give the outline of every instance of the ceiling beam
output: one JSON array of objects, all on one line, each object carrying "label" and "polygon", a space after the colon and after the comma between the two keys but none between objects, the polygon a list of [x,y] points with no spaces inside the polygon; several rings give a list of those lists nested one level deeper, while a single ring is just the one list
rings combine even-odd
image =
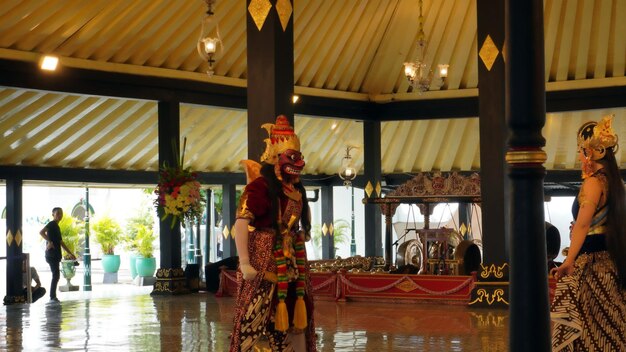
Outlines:
[{"label": "ceiling beam", "polygon": [[[0,59],[0,85],[28,89],[63,92],[73,94],[106,96],[123,98],[162,101],[177,101],[185,103],[243,109],[247,107],[246,91],[245,87],[178,78],[149,76],[124,72],[108,72],[86,68],[62,67],[58,72],[50,73],[41,71],[35,62],[7,59]],[[327,96],[300,95],[300,100],[294,108],[297,114],[321,117],[387,121],[476,117],[478,113],[478,98],[474,96],[456,96],[452,98],[444,98],[394,101],[383,103],[359,99],[355,100],[338,93],[339,99]],[[546,112],[557,112],[622,107],[626,106],[626,85],[621,85],[554,90],[546,93]]]}]

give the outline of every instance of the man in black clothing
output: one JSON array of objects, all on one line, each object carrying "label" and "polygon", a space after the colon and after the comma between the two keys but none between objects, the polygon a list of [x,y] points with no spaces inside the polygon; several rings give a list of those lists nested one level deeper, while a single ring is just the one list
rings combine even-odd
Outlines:
[{"label": "man in black clothing", "polygon": [[52,273],[52,278],[50,290],[50,300],[58,302],[56,295],[57,285],[60,278],[60,271],[59,267],[62,257],[61,248],[63,248],[69,255],[72,259],[77,259],[66,246],[63,241],[60,229],[58,224],[63,217],[63,212],[61,208],[55,207],[52,211],[53,220],[48,223],[40,232],[40,234],[47,242],[45,254],[46,261],[49,265]]}]

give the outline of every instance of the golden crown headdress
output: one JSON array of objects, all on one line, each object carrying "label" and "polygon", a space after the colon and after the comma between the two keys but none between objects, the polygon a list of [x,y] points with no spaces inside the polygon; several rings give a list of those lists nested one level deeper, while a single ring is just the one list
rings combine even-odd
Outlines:
[{"label": "golden crown headdress", "polygon": [[602,159],[606,154],[607,149],[613,148],[613,152],[616,152],[618,147],[618,137],[612,127],[612,123],[614,115],[606,115],[598,122],[593,121],[587,122],[581,126],[578,133],[577,142],[578,147],[584,150],[586,156],[595,161]]},{"label": "golden crown headdress", "polygon": [[276,164],[278,161],[278,155],[290,149],[300,151],[300,142],[288,120],[285,115],[279,115],[276,119],[276,124],[267,123],[260,126],[268,131],[269,138],[265,139],[266,148],[260,159],[261,162],[265,162],[271,164]]}]

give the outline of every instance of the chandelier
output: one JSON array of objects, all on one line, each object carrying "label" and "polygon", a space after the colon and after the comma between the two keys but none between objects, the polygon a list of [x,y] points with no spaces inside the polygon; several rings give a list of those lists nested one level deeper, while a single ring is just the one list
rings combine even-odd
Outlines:
[{"label": "chandelier", "polygon": [[221,50],[222,43],[219,31],[219,27],[217,23],[215,23],[215,36],[212,36],[212,24],[214,12],[213,11],[213,6],[217,0],[204,0],[207,6],[207,11],[202,21],[201,30],[197,45],[197,49],[200,56],[207,61],[209,67],[206,73],[210,76],[214,75],[214,67],[215,61],[214,57],[217,51],[219,45]]},{"label": "chandelier", "polygon": [[428,66],[425,60],[425,55],[426,43],[424,29],[424,19],[422,12],[423,0],[419,0],[419,28],[417,45],[418,43],[418,56],[414,62],[404,62],[404,71],[410,86],[417,90],[420,94],[429,90],[431,86],[438,88],[441,88],[444,84],[447,77],[449,64],[438,64],[438,75],[436,78],[433,72]]},{"label": "chandelier", "polygon": [[342,160],[340,169],[338,173],[339,177],[344,181],[344,185],[347,188],[351,186],[351,182],[355,179],[357,175],[357,171],[353,165],[352,156],[351,158],[350,151],[356,147],[348,146],[346,148],[346,154]]}]

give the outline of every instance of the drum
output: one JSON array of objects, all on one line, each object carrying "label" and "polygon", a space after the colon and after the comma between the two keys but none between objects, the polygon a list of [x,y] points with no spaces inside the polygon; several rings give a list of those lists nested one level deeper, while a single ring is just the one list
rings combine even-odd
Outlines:
[{"label": "drum", "polygon": [[482,262],[480,249],[477,244],[472,241],[468,240],[462,240],[459,244],[455,249],[454,256],[455,260],[459,260],[458,269],[458,275],[471,275],[471,271],[479,271],[480,267],[480,263]]},{"label": "drum", "polygon": [[396,266],[400,267],[404,265],[413,265],[420,269],[421,265],[422,259],[422,254],[421,243],[416,239],[412,239],[401,244],[398,248],[396,258]]}]

